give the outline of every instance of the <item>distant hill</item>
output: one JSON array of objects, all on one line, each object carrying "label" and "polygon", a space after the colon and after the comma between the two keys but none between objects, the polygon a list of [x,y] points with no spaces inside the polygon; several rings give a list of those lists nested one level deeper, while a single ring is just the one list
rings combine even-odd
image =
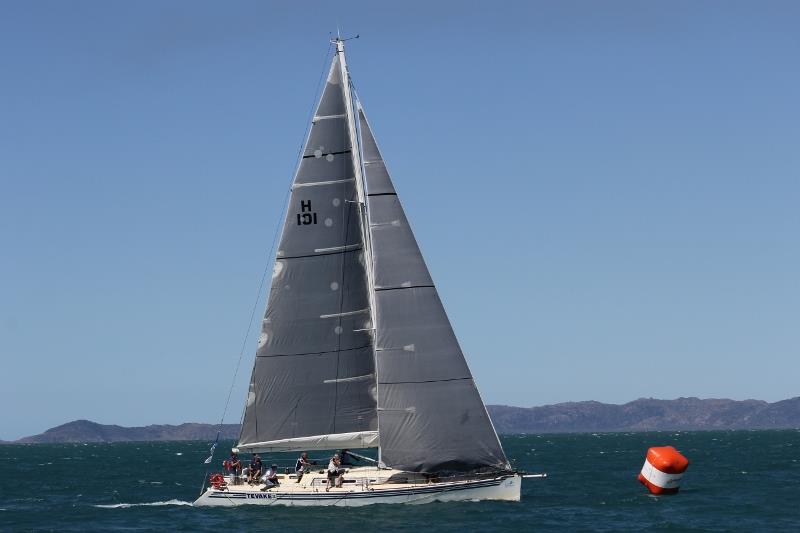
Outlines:
[{"label": "distant hill", "polygon": [[[487,406],[495,427],[499,433],[524,433],[680,430],[764,429],[800,428],[800,396],[790,399],[772,403],[758,400],[745,400],[682,398],[673,400],[639,399],[622,405],[601,403],[596,401],[572,402],[527,408],[497,405]],[[50,429],[41,434],[20,439],[13,443],[114,442],[145,441],[214,440],[218,426],[213,424],[187,423],[179,425],[153,425],[142,427],[124,427],[116,425],[105,425],[85,420],[77,420]],[[238,439],[239,424],[227,424],[222,426],[221,439]],[[12,444],[1,440],[0,444]]]},{"label": "distant hill", "polygon": [[[124,427],[116,425],[105,425],[85,420],[77,420],[49,429],[41,434],[20,439],[14,443],[112,442],[145,441],[210,440],[214,440],[219,426],[214,424],[186,423],[179,425],[153,425],[142,427]],[[221,438],[228,439],[237,439],[239,434],[239,424],[224,424],[221,429]]]},{"label": "distant hill", "polygon": [[757,400],[702,399],[691,397],[672,400],[640,399],[622,405],[608,404],[593,401],[564,403],[528,408],[492,405],[487,407],[498,433],[535,433],[558,432],[686,430],[759,429],[800,428],[800,397],[772,403]]}]

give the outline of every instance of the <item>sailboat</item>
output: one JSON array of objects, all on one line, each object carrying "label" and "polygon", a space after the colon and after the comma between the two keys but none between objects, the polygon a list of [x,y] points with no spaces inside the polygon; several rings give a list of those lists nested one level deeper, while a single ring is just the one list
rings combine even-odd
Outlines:
[{"label": "sailboat", "polygon": [[233,506],[245,504],[324,506],[358,506],[377,503],[420,503],[463,500],[520,500],[522,474],[512,469],[478,391],[405,214],[363,108],[354,91],[345,57],[344,40],[337,37],[331,65],[292,185],[288,208],[274,263],[272,281],[244,412],[237,453],[310,452],[345,449],[376,449],[375,463],[351,468],[344,473],[341,486],[334,486],[323,464],[301,474],[288,470],[278,476],[278,485],[236,483],[236,476],[218,474],[194,504],[199,505]]}]

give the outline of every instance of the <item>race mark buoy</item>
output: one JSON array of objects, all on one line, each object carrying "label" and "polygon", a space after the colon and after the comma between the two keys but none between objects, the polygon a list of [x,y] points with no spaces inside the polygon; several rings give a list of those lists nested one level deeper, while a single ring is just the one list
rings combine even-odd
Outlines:
[{"label": "race mark buoy", "polygon": [[638,477],[639,481],[646,486],[653,495],[678,493],[680,481],[689,464],[688,459],[670,445],[662,447],[652,447],[648,449],[645,462]]}]

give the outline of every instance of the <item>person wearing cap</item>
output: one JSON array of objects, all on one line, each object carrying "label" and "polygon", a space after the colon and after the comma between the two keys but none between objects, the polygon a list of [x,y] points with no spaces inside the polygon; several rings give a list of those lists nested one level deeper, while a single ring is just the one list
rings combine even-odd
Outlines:
[{"label": "person wearing cap", "polygon": [[277,464],[272,464],[270,468],[266,472],[264,476],[266,483],[267,487],[270,487],[279,485],[278,476],[278,468]]}]

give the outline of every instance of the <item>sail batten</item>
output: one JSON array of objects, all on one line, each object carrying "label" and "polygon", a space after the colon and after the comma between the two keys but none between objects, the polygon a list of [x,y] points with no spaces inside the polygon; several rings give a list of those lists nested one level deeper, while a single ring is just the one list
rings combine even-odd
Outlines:
[{"label": "sail batten", "polygon": [[360,242],[355,244],[350,244],[344,245],[325,248],[314,248],[315,253],[323,254],[328,253],[333,253],[344,252],[359,249],[363,246]]},{"label": "sail batten", "polygon": [[293,186],[293,189],[304,187],[317,186],[334,185],[348,182],[352,182],[355,178],[345,178],[343,179],[326,181],[322,182],[300,183]]},{"label": "sail batten", "polygon": [[301,255],[285,256],[283,251],[278,252],[277,258],[282,260],[303,259],[317,257],[322,257],[332,255],[340,255],[352,251],[361,249],[362,245],[358,244],[347,245],[336,247],[315,249],[313,253]]}]

